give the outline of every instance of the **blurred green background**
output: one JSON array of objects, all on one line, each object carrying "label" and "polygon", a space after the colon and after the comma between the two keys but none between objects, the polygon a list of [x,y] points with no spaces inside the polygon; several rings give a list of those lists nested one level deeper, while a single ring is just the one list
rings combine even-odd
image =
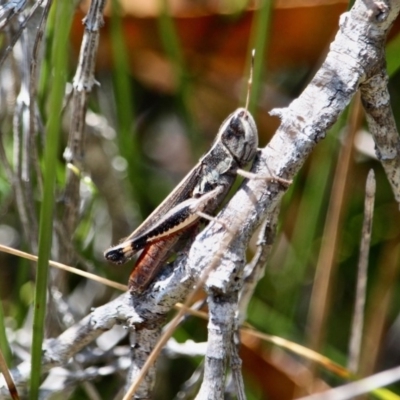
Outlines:
[{"label": "blurred green background", "polygon": [[[25,78],[19,67],[24,59],[24,53],[16,47],[2,66],[0,77],[2,96],[0,140],[4,151],[0,173],[0,243],[37,254],[39,215],[43,192],[36,164],[44,176],[50,168],[55,172],[54,210],[55,220],[51,257],[125,284],[131,266],[114,267],[103,260],[103,251],[128,235],[165,197],[208,148],[224,118],[245,101],[251,49],[257,49],[250,109],[257,122],[261,146],[265,146],[279,124],[278,118],[269,117],[268,110],[286,106],[299,95],[321,65],[337,30],[340,15],[349,5],[342,1],[300,5],[297,1],[249,4],[245,2],[181,2],[114,2],[107,5],[99,45],[95,76],[98,83],[89,94],[85,126],[85,151],[79,176],[80,193],[78,221],[70,238],[62,224],[67,207],[64,193],[68,168],[63,156],[71,129],[71,82],[74,77],[84,29],[81,21],[89,8],[85,1],[75,10],[72,4],[64,9],[61,20],[52,6],[45,30],[45,49],[38,66],[36,135],[32,142],[24,142],[24,125],[18,97]],[[353,103],[309,158],[284,198],[274,251],[248,309],[248,321],[260,331],[306,345],[346,367],[356,284],[366,178],[371,167],[375,171],[377,186],[369,263],[366,317],[359,373],[365,375],[397,364],[400,358],[398,289],[400,220],[399,211],[381,165],[375,158],[372,140],[362,112]],[[308,392],[311,377],[316,376],[316,387],[338,384],[345,381],[322,368],[316,372],[309,369],[309,361],[244,334],[242,348],[243,368],[248,399],[290,399]],[[19,364],[30,344],[31,312],[34,290],[34,267],[28,261],[0,252],[1,346],[11,367]],[[46,324],[46,335],[53,337],[84,316],[91,308],[105,303],[115,295],[115,290],[90,285],[81,278],[52,270],[50,279],[71,311],[71,322],[65,321],[55,312]],[[202,360],[182,358],[170,359],[164,356],[160,363],[156,398],[174,398]],[[386,47],[392,105],[395,117],[399,121],[400,86],[398,68],[400,61],[400,40],[395,26]],[[192,317],[182,324],[174,337],[178,340],[206,341],[206,322]],[[95,379],[94,388],[102,399],[114,398],[124,383],[120,373]],[[57,157],[55,164],[47,165],[43,143],[50,128],[52,115],[60,136],[53,150]],[[329,296],[321,296],[313,284],[317,264],[328,270]],[[79,385],[68,394],[73,399],[91,398],[85,385]],[[317,328],[311,323],[319,306],[325,323]],[[67,46],[55,46],[61,31],[68,34]],[[328,246],[333,246],[334,258],[330,261],[323,258]],[[58,102],[51,96],[58,84],[63,93]],[[350,143],[351,153],[346,164],[343,143]],[[330,204],[341,200],[338,214],[333,213]],[[327,233],[325,226],[331,217],[333,229]],[[334,184],[335,178],[344,185],[340,192]],[[58,75],[54,73],[58,61],[63,69]],[[25,224],[21,221],[21,209],[27,213]],[[119,346],[127,346],[127,338],[122,336]],[[9,38],[3,33],[3,52]],[[27,203],[18,206],[16,198],[23,199]],[[249,260],[255,250],[255,243],[249,250]],[[352,118],[357,121],[352,128],[348,125]],[[400,387],[393,387],[394,393],[400,394]],[[338,164],[345,165],[339,176]],[[6,158],[12,171],[7,172]]]}]

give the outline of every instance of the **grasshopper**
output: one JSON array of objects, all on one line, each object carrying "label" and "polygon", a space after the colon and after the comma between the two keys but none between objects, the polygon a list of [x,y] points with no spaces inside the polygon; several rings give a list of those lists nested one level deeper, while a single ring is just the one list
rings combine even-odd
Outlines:
[{"label": "grasshopper", "polygon": [[[246,108],[239,108],[227,117],[221,126],[211,148],[169,195],[137,229],[121,243],[106,250],[104,255],[107,260],[117,264],[123,264],[133,257],[136,252],[143,249],[129,278],[128,286],[131,293],[141,293],[146,289],[185,233],[195,229],[202,218],[211,218],[206,216],[212,214],[221,204],[232,185],[238,173],[247,177],[250,173],[241,172],[246,165],[253,161],[258,147],[258,135],[256,125],[252,116],[247,109],[252,78],[252,68],[251,70],[246,104]],[[254,59],[253,51],[252,64]]]},{"label": "grasshopper", "polygon": [[190,228],[197,225],[204,213],[211,214],[221,205],[236,177],[237,171],[242,169],[254,159],[258,146],[258,132],[253,118],[246,108],[239,108],[228,116],[221,126],[211,148],[170,194],[138,228],[121,243],[107,250],[104,254],[106,259],[117,264],[123,264],[133,257],[139,250],[144,249],[138,260],[129,278],[129,290],[133,293],[142,293],[151,282],[184,232]]}]

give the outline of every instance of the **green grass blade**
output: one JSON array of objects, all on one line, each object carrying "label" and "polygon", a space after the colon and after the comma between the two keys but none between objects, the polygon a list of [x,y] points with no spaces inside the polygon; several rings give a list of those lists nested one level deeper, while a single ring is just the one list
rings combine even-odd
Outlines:
[{"label": "green grass blade", "polygon": [[73,9],[73,2],[54,2],[53,7],[57,7],[57,19],[52,52],[53,77],[49,96],[51,110],[46,128],[46,144],[44,154],[44,186],[43,199],[40,211],[39,240],[37,271],[34,300],[34,311],[31,366],[30,399],[37,399],[38,397],[41,375],[42,346],[44,334],[44,325],[46,309],[46,301],[48,274],[48,264],[51,249],[56,168],[59,146],[59,136],[61,121],[60,117],[65,89],[66,79],[68,39]]},{"label": "green grass blade", "polygon": [[179,38],[174,25],[174,22],[168,10],[168,5],[166,0],[159,0],[160,8],[161,11],[158,20],[159,35],[162,41],[164,50],[174,69],[174,76],[178,85],[177,90],[177,106],[184,120],[188,130],[188,137],[191,143],[192,149],[195,153],[197,152],[201,143],[188,106],[190,103],[189,99],[191,93],[187,70],[186,69],[182,50]]},{"label": "green grass blade", "polygon": [[[253,115],[255,112],[263,81],[263,72],[266,68],[265,56],[269,38],[271,19],[272,1],[268,0],[263,0],[261,3],[260,9],[254,14],[250,42],[251,45],[248,53],[250,56],[252,48],[256,50],[254,62],[253,83],[250,95],[249,107],[248,108]],[[250,62],[250,57],[248,62]],[[247,86],[246,91],[247,93]]]},{"label": "green grass blade", "polygon": [[5,326],[4,314],[2,304],[0,301],[0,348],[8,365],[11,365],[11,351],[8,343]]},{"label": "green grass blade", "polygon": [[[47,98],[46,94],[49,89],[50,76],[51,72],[51,57],[52,47],[46,44],[44,51],[44,57],[40,67],[40,75],[38,85],[38,104],[43,116],[46,115],[45,110],[45,102]],[[53,42],[55,26],[56,22],[56,7],[52,6],[50,10],[48,19],[46,24],[45,35],[44,39],[46,43],[51,43]]]},{"label": "green grass blade", "polygon": [[400,400],[400,396],[388,389],[384,388],[380,388],[373,391],[371,393],[376,396],[376,398],[384,400]]},{"label": "green grass blade", "polygon": [[400,34],[399,34],[387,44],[386,49],[387,72],[389,76],[391,76],[395,74],[398,70],[400,66],[400,59],[399,55],[400,49]]},{"label": "green grass blade", "polygon": [[127,164],[128,183],[131,197],[134,197],[139,207],[140,213],[144,217],[148,212],[148,199],[146,189],[145,171],[143,158],[137,134],[134,129],[135,119],[135,107],[129,68],[128,51],[125,42],[126,38],[122,29],[120,8],[118,0],[112,0],[112,14],[110,30],[111,36],[114,65],[113,83],[115,94],[118,125],[117,130],[117,143],[121,156],[126,160]]},{"label": "green grass blade", "polygon": [[338,143],[337,137],[340,131],[346,123],[345,113],[339,119],[327,136],[325,140],[324,147],[318,149],[313,156],[310,165],[306,183],[302,185],[302,194],[298,212],[298,216],[292,236],[293,249],[287,255],[283,264],[282,271],[280,276],[282,291],[279,302],[276,307],[281,310],[284,314],[293,316],[296,305],[300,300],[302,285],[306,278],[307,268],[314,253],[315,249],[314,243],[318,235],[319,220],[325,207],[326,191],[329,183]]}]

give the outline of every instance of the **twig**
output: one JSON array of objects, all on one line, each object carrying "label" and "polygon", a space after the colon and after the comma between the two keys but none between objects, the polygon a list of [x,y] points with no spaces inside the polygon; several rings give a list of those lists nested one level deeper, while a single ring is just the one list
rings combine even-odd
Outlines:
[{"label": "twig", "polygon": [[[17,201],[19,213],[22,216],[26,215],[27,220],[25,222],[29,228],[28,235],[26,238],[33,252],[37,252],[37,245],[38,239],[37,235],[38,229],[38,220],[37,211],[34,205],[34,178],[31,171],[32,161],[32,156],[36,151],[36,146],[33,139],[30,136],[31,131],[29,126],[30,120],[30,98],[29,94],[30,78],[30,64],[32,56],[30,50],[30,33],[27,26],[22,32],[19,43],[21,48],[22,56],[22,60],[18,65],[20,73],[21,81],[19,93],[17,97],[16,102],[13,120],[14,137],[19,139],[14,143],[15,147],[14,151],[15,155],[16,175],[16,193],[22,198]],[[41,175],[39,166],[36,163],[39,173],[38,180]]]},{"label": "twig", "polygon": [[123,398],[125,400],[133,398],[134,393],[136,398],[143,399],[151,398],[151,394],[154,388],[156,381],[156,371],[155,362],[162,348],[166,343],[174,331],[179,322],[175,318],[170,322],[177,325],[172,325],[160,338],[161,330],[161,323],[156,324],[154,327],[146,327],[131,333],[130,338],[131,347],[136,347],[130,369],[127,378],[126,393]]},{"label": "twig", "polygon": [[239,310],[238,321],[240,326],[247,318],[247,311],[249,303],[254,293],[257,284],[264,275],[266,266],[266,262],[271,253],[276,233],[279,211],[274,209],[271,216],[267,215],[260,228],[260,231],[257,242],[257,251],[250,263],[246,265],[244,272],[245,275],[243,288],[240,293],[239,302]]},{"label": "twig", "polygon": [[396,294],[396,283],[398,279],[400,271],[400,247],[397,237],[386,243],[381,251],[377,264],[377,275],[375,278],[373,289],[370,294],[370,300],[368,304],[367,315],[364,331],[363,350],[359,367],[359,372],[360,376],[367,376],[371,374],[375,371],[380,349],[379,344],[385,342],[384,337],[387,327],[387,317]]},{"label": "twig", "polygon": [[367,378],[363,379],[320,393],[304,397],[298,400],[342,400],[353,399],[360,395],[365,394],[375,389],[389,385],[400,380],[400,367],[395,367],[395,368],[378,373]]},{"label": "twig", "polygon": [[375,178],[373,170],[370,170],[367,178],[366,189],[364,215],[359,260],[357,286],[355,300],[355,306],[351,331],[349,349],[349,354],[348,369],[355,375],[358,371],[364,323],[364,312],[366,296],[368,258],[371,239],[371,235],[376,184]]},{"label": "twig", "polygon": [[[49,261],[49,265],[68,272],[73,273],[98,282],[105,284],[118,290],[126,291],[128,289],[126,285],[123,285],[105,278],[100,277],[70,266],[57,262],[53,261]],[[0,251],[2,251],[20,257],[36,262],[38,261],[38,257],[34,255],[15,249],[0,244]]]},{"label": "twig", "polygon": [[9,2],[5,4],[0,6],[0,30],[4,29],[4,28],[11,20],[14,16],[21,12],[26,5],[27,1],[28,0],[12,0],[10,1]]},{"label": "twig", "polygon": [[202,362],[199,365],[192,374],[191,376],[181,387],[179,394],[181,400],[192,399],[193,399],[197,391],[203,377],[204,370],[204,366]]},{"label": "twig", "polygon": [[29,12],[29,13],[20,25],[19,29],[15,35],[14,35],[10,44],[6,47],[0,60],[0,68],[2,67],[5,60],[9,54],[20,37],[26,26],[28,22],[31,18],[37,9],[45,0],[38,0],[32,7]]},{"label": "twig", "polygon": [[44,30],[52,3],[52,0],[47,0],[38,26],[31,57],[29,83],[29,131],[28,138],[29,136],[30,160],[36,172],[36,177],[41,194],[43,190],[43,180],[41,171],[38,160],[38,153],[35,141],[37,134],[37,124],[34,122],[41,117],[37,111],[37,101],[36,97],[37,91],[37,69],[39,53],[44,33]]},{"label": "twig", "polygon": [[61,398],[69,399],[78,385],[83,385],[83,389],[87,392],[85,398],[89,400],[100,400],[104,399],[93,384],[90,382],[99,378],[122,372],[127,369],[128,364],[127,357],[126,358],[125,362],[120,362],[117,357],[114,362],[109,363],[105,366],[91,366],[88,368],[78,368],[74,362],[75,369],[73,370],[65,368],[58,368],[54,370],[54,374],[50,373],[46,380],[42,385],[40,390],[41,394],[40,399],[47,399],[58,396]]},{"label": "twig", "polygon": [[[44,374],[54,367],[66,364],[70,359],[75,354],[106,331],[110,329],[116,324],[131,318],[131,323],[127,323],[127,326],[132,326],[141,322],[141,317],[132,310],[129,294],[125,293],[118,298],[95,310],[89,315],[84,318],[77,324],[68,329],[55,339],[47,339],[44,343],[44,350],[42,362],[42,373]],[[23,363],[11,371],[16,385],[20,393],[24,392],[30,371],[30,363]],[[0,398],[8,398],[7,389],[2,386],[0,389]]]},{"label": "twig", "polygon": [[[225,384],[225,379],[228,357],[232,355],[233,337],[236,325],[235,322],[235,316],[237,308],[237,294],[219,296],[215,294],[208,295],[209,315],[208,332],[207,351],[205,361],[204,378],[199,392],[196,398],[197,400],[213,398],[220,399],[224,398]],[[236,358],[233,362],[235,378],[235,382],[241,387],[241,383],[242,379],[239,359]]]},{"label": "twig", "polygon": [[[95,62],[98,48],[100,28],[103,26],[103,12],[105,4],[105,0],[92,0],[89,11],[83,22],[85,26],[85,30],[80,52],[77,70],[73,80],[72,110],[68,146],[65,151],[64,155],[66,162],[74,165],[79,171],[83,171],[84,147],[84,136],[85,120],[87,105],[87,100],[93,86],[96,82],[94,76]],[[67,168],[67,180],[64,197],[65,206],[64,223],[67,238],[72,236],[76,227],[79,209],[80,197],[79,192],[80,178],[74,172]],[[70,258],[68,251],[64,251],[62,257],[69,264]]]},{"label": "twig", "polygon": [[[369,128],[374,140],[376,146],[375,149],[378,160],[381,162],[393,191],[396,201],[400,204],[400,140],[390,103],[390,96],[388,90],[388,77],[385,68],[383,64],[384,60],[384,44],[380,47],[376,46],[377,55],[382,62],[376,74],[366,81],[360,86],[361,100],[364,107]],[[374,53],[369,56],[373,57]]]},{"label": "twig", "polygon": [[[3,142],[3,132],[0,131],[0,159],[4,167],[8,179],[12,184],[15,199],[20,218],[23,231],[25,237],[29,239],[31,230],[30,229],[29,220],[25,206],[23,197],[23,193],[22,186],[20,180],[17,176],[17,173],[14,172],[7,158]],[[32,237],[32,242],[30,242],[31,247],[35,247]],[[19,145],[14,145],[14,149],[19,149]],[[19,139],[18,135],[16,136]]]},{"label": "twig", "polygon": [[332,282],[337,270],[337,263],[335,258],[337,251],[337,244],[339,241],[344,212],[343,205],[345,201],[346,185],[349,178],[349,169],[353,147],[354,138],[357,130],[360,124],[361,108],[359,95],[354,100],[353,106],[350,111],[348,128],[346,130],[346,135],[343,146],[339,154],[330,197],[329,204],[322,237],[324,237],[318,258],[312,292],[309,305],[309,311],[307,319],[307,327],[309,346],[313,349],[318,351],[324,339],[326,323],[329,310],[331,297],[330,293]]},{"label": "twig", "polygon": [[238,348],[240,344],[239,332],[237,329],[234,333],[232,342],[230,360],[231,360],[230,364],[232,372],[234,384],[235,384],[236,392],[238,400],[244,400],[246,399],[244,382],[242,372],[242,361],[239,355]]},{"label": "twig", "polygon": [[0,350],[0,370],[2,373],[8,389],[11,396],[13,400],[18,400],[19,398],[18,392],[12,377],[8,369],[8,367],[2,351]]}]

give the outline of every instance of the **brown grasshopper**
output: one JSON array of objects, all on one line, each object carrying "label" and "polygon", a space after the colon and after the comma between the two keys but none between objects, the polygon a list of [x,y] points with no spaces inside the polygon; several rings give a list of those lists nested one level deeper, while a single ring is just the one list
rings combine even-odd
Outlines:
[{"label": "brown grasshopper", "polygon": [[246,177],[252,177],[252,173],[247,173],[241,170],[254,159],[258,146],[258,135],[256,126],[253,118],[247,109],[252,78],[254,55],[253,51],[246,105],[246,108],[239,108],[234,112],[223,122],[213,143],[211,148],[170,194],[136,230],[120,244],[112,247],[104,253],[106,259],[117,264],[126,263],[138,250],[143,250],[129,278],[129,290],[133,293],[142,293],[151,282],[160,268],[165,262],[185,232],[196,227],[202,218],[211,219],[207,216],[216,211],[229,191],[238,173]]},{"label": "brown grasshopper", "polygon": [[128,237],[121,243],[107,250],[104,255],[107,260],[117,264],[125,263],[139,250],[144,249],[138,260],[129,278],[129,290],[133,293],[140,293],[147,288],[179,239],[188,228],[198,224],[201,217],[214,212],[221,204],[233,183],[238,171],[244,167],[254,159],[258,145],[258,132],[253,118],[246,108],[237,108],[222,124],[211,148],[170,194],[140,226]]}]

